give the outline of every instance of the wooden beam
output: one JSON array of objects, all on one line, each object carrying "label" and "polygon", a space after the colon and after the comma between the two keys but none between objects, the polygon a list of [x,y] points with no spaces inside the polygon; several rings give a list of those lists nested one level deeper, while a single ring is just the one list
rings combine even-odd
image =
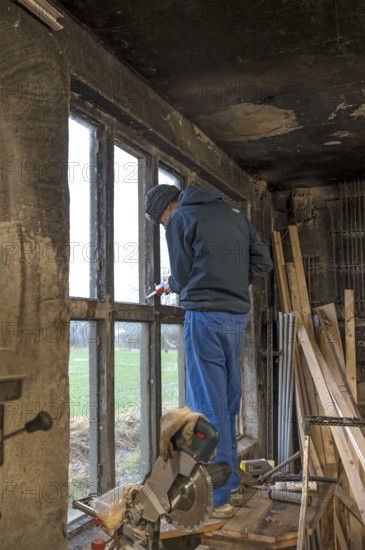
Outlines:
[{"label": "wooden beam", "polygon": [[289,226],[289,234],[294,265],[297,277],[299,292],[304,323],[308,333],[312,336],[313,332],[312,314],[311,309],[308,292],[305,275],[301,249],[297,227],[295,226]]},{"label": "wooden beam", "polygon": [[280,300],[280,305],[284,313],[288,313],[292,310],[292,306],[291,302],[287,276],[281,238],[280,232],[273,231],[271,236],[275,271]]},{"label": "wooden beam", "polygon": [[356,354],[355,331],[355,315],[354,294],[354,290],[344,290],[345,314],[345,331],[346,353],[346,375],[349,386],[356,403],[357,401],[357,387],[356,364]]},{"label": "wooden beam", "polygon": [[[359,508],[360,514],[363,521],[365,520],[365,490],[362,481],[358,472],[354,466],[354,458],[352,454],[346,437],[346,433],[343,428],[335,427],[330,427],[338,451],[340,456],[356,501]],[[332,398],[322,374],[311,342],[309,339],[308,334],[303,324],[298,319],[298,327],[297,334],[303,350],[323,407],[325,408],[326,404],[332,402]]]},{"label": "wooden beam", "polygon": [[336,316],[334,304],[330,304],[316,308],[315,311],[321,326],[320,342],[320,348],[323,356],[332,373],[339,388],[341,388],[348,405],[353,413],[349,416],[361,416],[348,384],[345,372],[345,362],[342,350],[342,346],[340,334]]},{"label": "wooden beam", "polygon": [[[296,397],[302,409],[302,417],[313,415],[322,416],[324,412],[320,404],[316,395],[316,391],[302,351],[296,342],[295,368],[296,382]],[[328,470],[327,465],[328,463],[332,465],[335,460],[333,453],[333,444],[329,432],[321,427],[312,433],[311,438],[311,470],[317,475],[333,475],[332,467]],[[288,262],[286,266],[289,284],[291,300],[294,310],[302,311],[302,306],[298,284],[296,267],[293,262]],[[304,436],[301,425],[299,431],[302,444]],[[332,450],[332,453],[327,454],[327,449]]]},{"label": "wooden beam", "polygon": [[336,511],[334,515],[335,531],[335,535],[337,539],[339,545],[339,549],[342,550],[349,550],[348,547],[345,537],[343,533],[341,525],[338,517]]}]

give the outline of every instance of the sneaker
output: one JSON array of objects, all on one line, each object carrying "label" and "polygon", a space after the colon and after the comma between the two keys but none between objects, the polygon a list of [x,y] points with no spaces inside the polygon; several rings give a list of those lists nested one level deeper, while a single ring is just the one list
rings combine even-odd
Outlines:
[{"label": "sneaker", "polygon": [[248,490],[244,486],[240,486],[236,489],[231,491],[229,502],[232,506],[243,506],[250,499],[252,495],[252,491]]},{"label": "sneaker", "polygon": [[228,503],[216,508],[213,508],[212,512],[210,517],[213,519],[227,519],[232,518],[235,514],[234,509],[232,505]]}]

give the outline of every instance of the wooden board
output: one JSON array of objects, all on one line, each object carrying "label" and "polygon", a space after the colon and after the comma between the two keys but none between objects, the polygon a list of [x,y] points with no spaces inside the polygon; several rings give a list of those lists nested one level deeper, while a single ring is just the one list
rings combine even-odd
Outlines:
[{"label": "wooden board", "polygon": [[312,337],[313,331],[312,315],[307,286],[306,282],[301,250],[299,239],[298,231],[296,226],[289,226],[289,234],[293,259],[293,263],[295,268],[301,304],[301,308],[304,324],[308,332]]},{"label": "wooden board", "polygon": [[271,236],[274,262],[275,274],[276,274],[278,290],[279,290],[280,303],[282,310],[286,313],[292,311],[292,307],[291,303],[289,290],[287,276],[285,268],[285,263],[280,232],[273,231]]},{"label": "wooden board", "polygon": [[355,315],[354,292],[353,290],[344,290],[345,310],[345,331],[346,353],[346,375],[349,386],[356,403],[357,401],[357,387],[356,364],[356,354],[355,331]]},{"label": "wooden board", "polygon": [[[354,458],[351,452],[346,435],[345,429],[338,427],[330,427],[331,431],[345,470],[362,518],[365,519],[365,490],[361,479],[354,465]],[[316,356],[311,342],[306,331],[305,327],[298,322],[298,337],[305,355],[323,407],[327,404],[333,401],[324,379]]]},{"label": "wooden board", "polygon": [[319,307],[315,309],[317,315],[321,325],[320,346],[321,352],[339,388],[341,389],[345,399],[352,412],[349,416],[361,416],[347,381],[345,370],[345,363],[339,329],[335,311],[334,304],[327,304],[329,305]]},{"label": "wooden board", "polygon": [[[300,418],[307,416],[314,415],[318,416],[323,415],[323,410],[319,402],[314,385],[312,380],[301,349],[296,341],[295,362],[296,405],[301,408],[301,414],[296,413],[300,423]],[[330,434],[327,430],[320,429],[312,434],[311,438],[313,445],[311,446],[310,471],[316,475],[322,476],[325,475],[330,476],[334,473],[327,468],[327,464],[332,464],[336,462],[333,452],[333,447]],[[294,309],[303,315],[304,313],[300,296],[296,267],[294,263],[290,262],[286,264],[290,291],[291,298]],[[301,444],[303,441],[302,426],[299,425],[299,432],[301,439]],[[332,453],[327,455],[327,448],[332,449]]]},{"label": "wooden board", "polygon": [[272,503],[268,496],[266,491],[256,491],[256,493],[245,506],[239,509],[234,518],[224,525],[221,531],[223,535],[244,538],[248,538],[248,533],[253,530],[255,526],[262,518],[266,514]]}]

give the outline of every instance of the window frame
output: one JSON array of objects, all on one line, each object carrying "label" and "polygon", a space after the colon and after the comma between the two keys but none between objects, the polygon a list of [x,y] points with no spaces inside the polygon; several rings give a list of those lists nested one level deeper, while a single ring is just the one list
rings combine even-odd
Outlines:
[{"label": "window frame", "polygon": [[182,167],[177,165],[170,168],[174,163],[156,148],[139,137],[124,124],[113,117],[85,101],[77,94],[72,93],[69,117],[80,119],[95,128],[97,174],[96,179],[95,208],[97,241],[100,252],[97,274],[97,293],[95,298],[83,298],[69,296],[70,312],[70,321],[96,321],[98,328],[98,343],[96,357],[96,368],[98,388],[97,413],[97,453],[98,493],[104,493],[115,486],[115,439],[114,435],[115,417],[114,394],[114,330],[115,322],[133,322],[146,323],[148,338],[148,370],[143,391],[148,404],[148,424],[145,431],[148,435],[147,455],[148,467],[151,468],[157,457],[159,434],[159,421],[161,414],[161,344],[160,339],[162,323],[175,324],[183,324],[184,312],[178,307],[161,305],[159,295],[145,303],[115,302],[113,273],[114,259],[113,243],[114,223],[113,219],[114,205],[114,166],[113,150],[116,145],[139,159],[138,182],[139,218],[140,302],[150,282],[159,280],[160,273],[159,250],[159,227],[155,226],[151,232],[151,225],[144,221],[144,196],[157,180],[158,166],[162,165],[178,175],[183,185],[188,176],[181,174]]}]

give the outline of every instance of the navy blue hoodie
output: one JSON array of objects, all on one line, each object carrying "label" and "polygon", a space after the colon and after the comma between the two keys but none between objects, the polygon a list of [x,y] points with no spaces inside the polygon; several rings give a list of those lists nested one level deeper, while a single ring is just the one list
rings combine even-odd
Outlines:
[{"label": "navy blue hoodie", "polygon": [[272,263],[267,245],[263,244],[253,227],[243,212],[223,201],[221,193],[215,189],[188,186],[182,195],[177,209],[169,217],[166,228],[166,237],[169,253],[171,270],[170,285],[172,290],[180,295],[180,304],[186,309],[208,311],[223,311],[235,313],[247,313],[250,309],[249,286],[255,279],[263,276],[272,269]]}]

